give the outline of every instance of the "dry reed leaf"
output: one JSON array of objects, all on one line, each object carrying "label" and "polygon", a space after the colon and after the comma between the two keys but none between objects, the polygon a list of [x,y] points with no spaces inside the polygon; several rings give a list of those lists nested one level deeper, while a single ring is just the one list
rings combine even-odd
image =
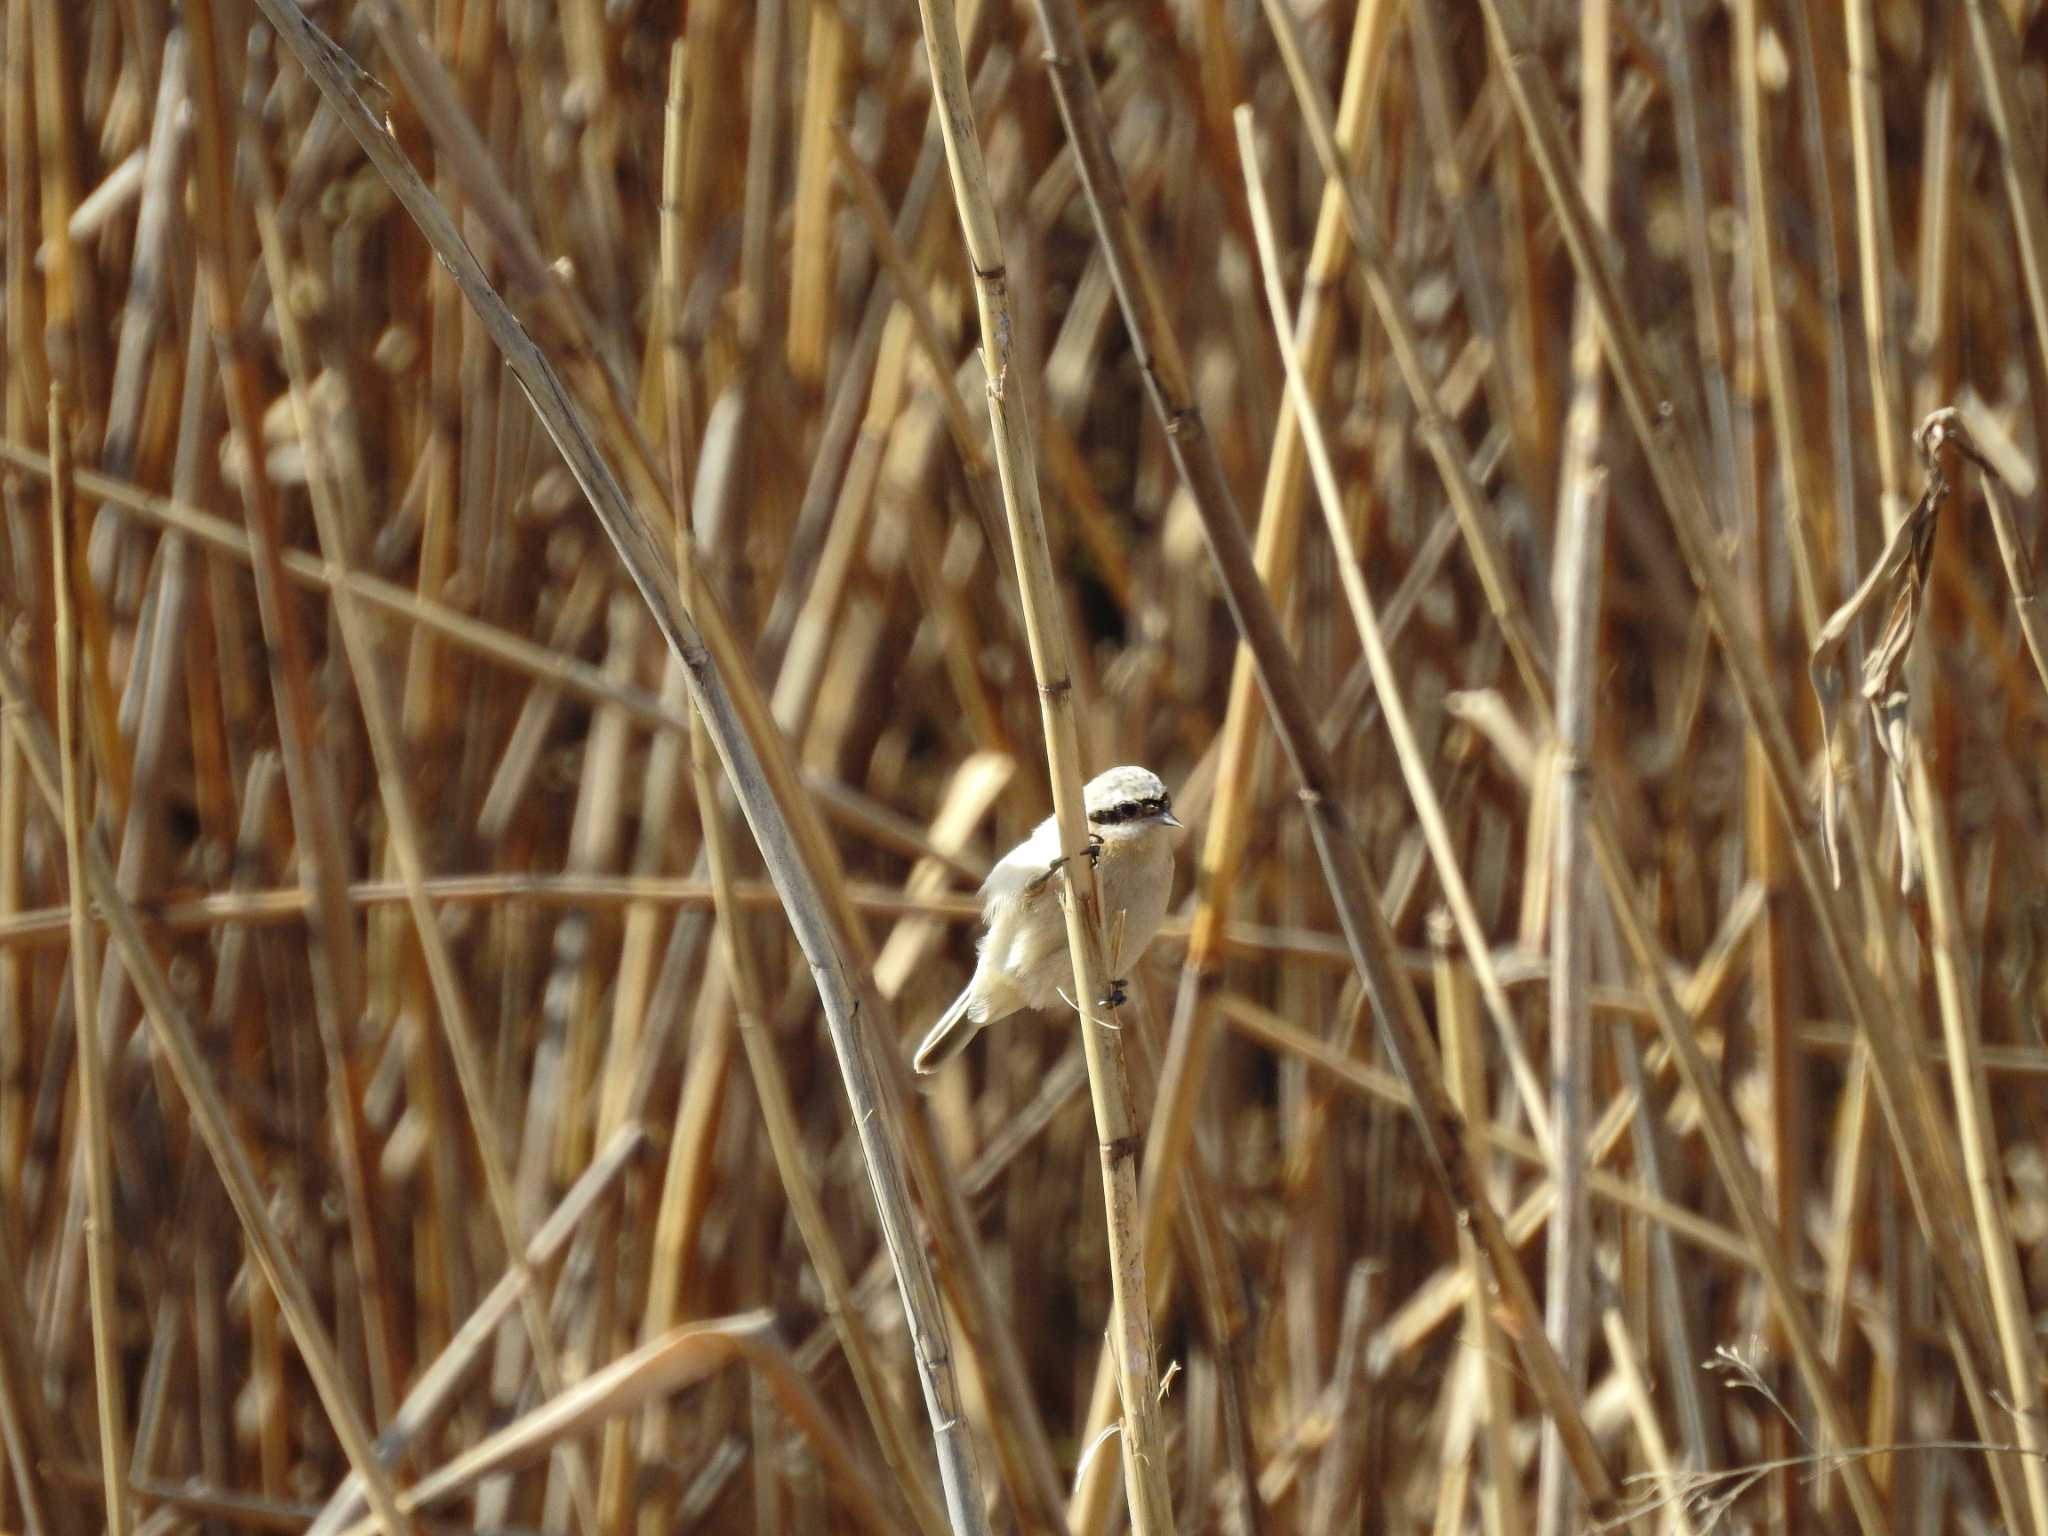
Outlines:
[{"label": "dry reed leaf", "polygon": [[[1856,590],[1828,619],[1813,643],[1808,666],[1821,717],[1825,755],[1822,783],[1823,840],[1832,876],[1838,888],[1841,880],[1838,828],[1840,782],[1846,775],[1838,733],[1841,696],[1839,660],[1863,614],[1888,597],[1889,604],[1884,626],[1863,664],[1860,692],[1887,763],[1889,784],[1901,850],[1901,891],[1910,893],[1918,882],[1918,855],[1906,790],[1908,761],[1912,746],[1910,703],[1904,667],[1921,620],[1940,512],[1955,489],[1941,457],[1949,449],[1979,468],[1994,517],[2009,523],[2003,478],[1976,446],[1956,407],[1943,407],[1924,419],[1915,437],[1928,476],[1917,504],[1895,529],[1879,559]],[[2023,611],[2032,604],[2033,591],[2023,562],[2008,561],[2008,573]]]}]

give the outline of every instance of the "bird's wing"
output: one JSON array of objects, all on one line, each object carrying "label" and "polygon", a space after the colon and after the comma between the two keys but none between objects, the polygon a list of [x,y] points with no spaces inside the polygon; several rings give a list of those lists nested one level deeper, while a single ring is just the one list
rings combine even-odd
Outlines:
[{"label": "bird's wing", "polygon": [[984,906],[991,897],[1017,894],[1045,875],[1059,852],[1057,828],[1053,818],[1048,817],[1037,826],[1030,835],[1007,853],[991,870],[981,889]]}]

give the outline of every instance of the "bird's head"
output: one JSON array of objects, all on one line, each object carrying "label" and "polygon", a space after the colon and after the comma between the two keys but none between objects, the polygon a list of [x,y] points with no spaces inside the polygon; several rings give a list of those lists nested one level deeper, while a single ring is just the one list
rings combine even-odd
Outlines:
[{"label": "bird's head", "polygon": [[1092,828],[1151,825],[1174,828],[1183,826],[1173,815],[1169,791],[1157,775],[1143,767],[1128,764],[1104,771],[1085,786],[1084,799],[1088,820]]}]

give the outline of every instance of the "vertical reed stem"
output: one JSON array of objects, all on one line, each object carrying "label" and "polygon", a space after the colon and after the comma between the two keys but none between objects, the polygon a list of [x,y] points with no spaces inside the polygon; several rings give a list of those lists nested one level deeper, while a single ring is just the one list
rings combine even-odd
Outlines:
[{"label": "vertical reed stem", "polygon": [[1028,408],[1030,388],[1018,350],[1002,243],[972,110],[952,0],[920,0],[920,12],[953,184],[976,289],[999,478],[1016,561],[1028,643],[1037,682],[1065,885],[1066,920],[1101,1160],[1112,1278],[1112,1327],[1123,1412],[1122,1447],[1134,1531],[1140,1536],[1169,1536],[1175,1527],[1168,1491],[1138,1194],[1138,1124],[1121,1034],[1108,993],[1101,894],[1088,849],[1080,728],[1074,702],[1065,617],[1046,536]]}]

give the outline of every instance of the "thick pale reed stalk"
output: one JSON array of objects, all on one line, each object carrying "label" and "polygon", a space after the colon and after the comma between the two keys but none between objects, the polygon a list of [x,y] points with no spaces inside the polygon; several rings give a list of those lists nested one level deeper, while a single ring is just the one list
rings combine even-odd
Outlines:
[{"label": "thick pale reed stalk", "polygon": [[[1573,383],[1561,466],[1552,582],[1557,623],[1556,721],[1548,782],[1536,791],[1550,798],[1550,1105],[1558,1205],[1548,1231],[1545,1320],[1575,1391],[1586,1389],[1593,1315],[1593,1249],[1584,1142],[1591,1124],[1594,1033],[1590,1005],[1592,930],[1598,914],[1586,833],[1590,808],[1598,634],[1606,550],[1608,477],[1603,459],[1604,386],[1595,312],[1582,293],[1573,303],[1571,357]],[[1580,12],[1580,130],[1585,196],[1604,229],[1612,190],[1613,43],[1609,0],[1585,0]],[[1562,1536],[1577,1525],[1579,1513],[1555,1433],[1546,1427],[1541,1443],[1535,1516],[1539,1536]]]},{"label": "thick pale reed stalk", "polygon": [[1138,1190],[1139,1131],[1120,1026],[1109,1002],[1101,895],[1091,859],[1083,786],[1083,752],[1073,694],[1064,609],[1052,565],[1038,489],[1036,454],[1027,408],[1031,388],[1018,350],[1002,243],[973,115],[952,0],[920,0],[920,10],[955,194],[977,294],[997,465],[1015,558],[1028,642],[1038,689],[1066,889],[1065,913],[1101,1160],[1112,1282],[1112,1337],[1123,1409],[1122,1446],[1134,1533],[1161,1536],[1175,1528],[1165,1475],[1166,1451],[1158,1404],[1158,1380],[1146,1284]]}]

